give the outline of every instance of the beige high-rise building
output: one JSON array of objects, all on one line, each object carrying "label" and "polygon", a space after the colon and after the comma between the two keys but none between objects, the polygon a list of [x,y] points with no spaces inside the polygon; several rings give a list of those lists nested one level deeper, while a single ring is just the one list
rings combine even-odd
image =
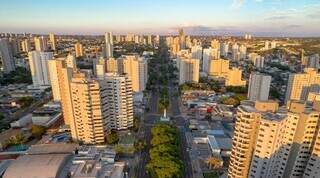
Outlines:
[{"label": "beige high-rise building", "polygon": [[[266,106],[262,108],[261,102],[257,102],[254,106],[251,102],[243,103],[238,108],[236,124],[230,163],[228,173],[228,177],[233,178],[244,178],[248,177],[253,178],[260,177],[264,178],[275,177],[291,177],[296,178],[306,176],[312,177],[318,170],[314,165],[318,160],[312,156],[311,151],[316,149],[315,144],[317,137],[320,117],[319,108],[319,104],[315,107],[307,103],[290,101],[287,108],[282,107],[278,109],[270,103],[271,111],[265,110]],[[266,102],[265,104],[270,105]]]},{"label": "beige high-rise building", "polygon": [[[302,177],[309,178],[314,178],[320,175],[320,129],[318,129],[316,135],[315,140],[313,144],[313,147],[311,151],[311,155],[306,167],[305,171],[304,172],[304,176]],[[319,102],[317,102],[317,107],[319,111]],[[320,125],[318,120],[318,126]]]},{"label": "beige high-rise building", "polygon": [[[220,50],[213,48],[209,47],[211,48],[207,48],[203,49],[202,66],[202,71],[207,73],[208,75],[209,73],[209,69],[210,69],[214,70],[213,69],[213,64],[211,64],[210,63],[211,60],[219,59],[220,57]],[[228,67],[229,69],[229,65],[228,63]],[[210,65],[211,65],[212,65],[211,67]]]},{"label": "beige high-rise building", "polygon": [[[71,79],[71,72],[75,70],[76,70],[75,58],[73,55],[69,54],[67,57],[63,58],[59,58],[48,60],[48,68],[50,80],[51,87],[54,101],[61,101],[61,94],[59,93],[63,92],[64,96],[67,96],[66,92],[68,93],[67,89],[69,88],[65,86],[64,87],[61,92],[61,86],[59,85],[66,85]],[[68,74],[64,74],[63,72],[67,73]],[[69,71],[69,72],[66,71],[70,70]]]},{"label": "beige high-rise building", "polygon": [[106,63],[104,58],[102,57],[100,57],[95,65],[95,72],[96,76],[100,79],[103,79],[105,75],[106,71],[105,67],[105,63]]},{"label": "beige high-rise building", "polygon": [[215,49],[219,49],[220,51],[220,42],[216,39],[215,39],[211,41],[211,48]]},{"label": "beige high-rise building", "polygon": [[177,37],[173,39],[173,43],[171,45],[171,49],[170,47],[171,52],[174,56],[177,55],[178,52],[182,49],[180,45],[181,45],[178,37]]},{"label": "beige high-rise building", "polygon": [[56,39],[54,34],[52,33],[50,33],[49,36],[50,43],[51,45],[51,49],[55,51],[56,49]]},{"label": "beige high-rise building", "polygon": [[73,116],[73,121],[74,127],[71,127],[70,126],[73,140],[81,141],[88,144],[100,144],[105,142],[105,137],[109,130],[107,119],[107,114],[106,110],[108,107],[106,82],[93,79],[91,79],[86,73],[78,72],[73,74],[72,80],[70,84],[71,98],[72,102]]},{"label": "beige high-rise building", "polygon": [[179,72],[179,84],[182,84],[187,82],[191,82],[198,83],[199,81],[200,64],[198,59],[184,58],[178,58],[177,61],[177,65]]},{"label": "beige high-rise building", "polygon": [[84,55],[83,52],[83,48],[81,43],[79,42],[78,41],[75,45],[75,51],[76,57],[82,57]]},{"label": "beige high-rise building", "polygon": [[304,73],[298,74],[292,74],[289,76],[286,94],[286,102],[290,100],[300,100],[304,101],[307,99],[309,92],[319,92],[320,90],[320,75],[315,69],[311,68],[305,68],[305,69]]},{"label": "beige high-rise building", "polygon": [[186,39],[183,29],[182,28],[178,30],[178,34],[179,36],[178,37],[179,41],[179,45],[181,49],[185,49],[186,47]]},{"label": "beige high-rise building", "polygon": [[29,39],[25,39],[21,41],[21,43],[22,51],[27,52],[29,52],[31,49],[31,44]]},{"label": "beige high-rise building", "polygon": [[64,60],[60,58],[61,59],[54,59],[48,60],[48,65],[49,73],[51,88],[53,96],[53,100],[56,102],[59,102],[61,99],[60,93],[60,89],[58,75],[57,60]]},{"label": "beige high-rise building", "polygon": [[68,56],[66,58],[66,63],[67,67],[75,69],[77,68],[76,64],[76,60],[74,55],[72,54],[68,54]]},{"label": "beige high-rise building", "polygon": [[210,76],[221,77],[226,78],[228,76],[229,68],[229,60],[219,59],[212,59],[214,60],[209,60],[209,64],[208,75]]},{"label": "beige high-rise building", "polygon": [[36,37],[34,38],[35,48],[36,51],[46,51],[48,49],[47,44],[47,39],[45,37],[41,36],[42,37]]},{"label": "beige high-rise building", "polygon": [[[72,78],[72,74],[74,69],[67,67],[66,63],[65,58],[56,58],[58,59],[51,60],[50,63],[50,68],[52,72],[52,75],[57,75],[56,79],[59,81],[57,83],[54,79],[53,82],[55,83],[51,83],[52,87],[53,94],[57,101],[60,98],[61,105],[63,117],[64,119],[64,123],[69,126],[71,130],[74,130],[75,128],[73,117],[73,113],[71,97],[70,84]],[[53,73],[56,72],[57,74]]]},{"label": "beige high-rise building", "polygon": [[114,58],[108,58],[110,59],[106,60],[106,72],[109,73],[117,73],[118,71],[118,63],[119,61]]},{"label": "beige high-rise building", "polygon": [[251,161],[252,157],[252,152],[254,151],[254,147],[256,140],[257,134],[256,136],[258,126],[261,118],[261,116],[253,106],[240,105],[237,111],[235,127],[233,139],[232,150],[230,158],[230,162],[228,170],[228,178],[247,178],[248,176]]},{"label": "beige high-rise building", "polygon": [[108,110],[107,111],[107,120],[109,123],[109,127],[112,129],[120,130],[127,129],[133,126],[133,101],[132,84],[128,77],[125,75],[121,75],[114,73],[106,73],[105,76],[105,80],[108,90],[106,90],[107,94],[107,101],[108,99],[107,106]]},{"label": "beige high-rise building", "polygon": [[148,37],[147,41],[148,45],[152,45],[151,46],[153,45],[152,39],[152,35],[148,35],[147,39]]},{"label": "beige high-rise building", "polygon": [[227,77],[225,81],[225,85],[228,86],[244,86],[246,85],[246,81],[244,80],[242,80],[242,71],[240,69],[236,68],[233,68],[229,70]]},{"label": "beige high-rise building", "polygon": [[132,87],[134,92],[140,92],[144,90],[145,89],[148,77],[148,72],[147,74],[148,69],[147,62],[144,58],[139,57],[135,55],[125,55],[127,56],[122,56],[122,59],[118,59],[119,61],[123,63],[120,65],[118,65],[118,72],[121,74],[125,73],[126,74],[127,74],[129,78],[132,82]]}]

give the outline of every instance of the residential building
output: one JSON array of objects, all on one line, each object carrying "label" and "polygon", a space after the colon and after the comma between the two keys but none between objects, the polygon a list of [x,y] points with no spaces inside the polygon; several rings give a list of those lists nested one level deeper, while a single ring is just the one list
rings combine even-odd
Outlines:
[{"label": "residential building", "polygon": [[194,45],[196,46],[192,46],[191,49],[191,55],[193,59],[196,59],[201,60],[202,58],[202,47],[199,45]]},{"label": "residential building", "polygon": [[9,43],[7,39],[0,39],[0,61],[2,64],[1,69],[4,73],[8,73],[15,70],[15,64],[13,54],[11,49],[9,45]]},{"label": "residential building", "polygon": [[230,163],[228,172],[228,176],[234,178],[251,177],[249,178],[262,177],[291,177],[295,178],[302,177],[312,177],[317,174],[318,170],[316,162],[320,160],[315,156],[318,145],[316,145],[318,134],[318,128],[320,124],[319,102],[310,104],[304,102],[290,101],[286,107],[277,108],[273,106],[272,102],[254,102],[245,101],[238,107],[237,116]]},{"label": "residential building", "polygon": [[179,84],[182,84],[187,82],[191,82],[198,83],[199,81],[199,69],[200,71],[199,61],[198,59],[182,58],[178,58],[177,60],[177,64],[179,72]]},{"label": "residential building", "polygon": [[105,138],[109,128],[107,121],[107,112],[106,110],[108,107],[106,82],[93,79],[87,73],[81,72],[77,72],[72,74],[73,76],[70,85],[73,115],[73,121],[74,127],[71,126],[71,134],[73,140],[81,141],[88,144],[100,144],[105,142]]},{"label": "residential building", "polygon": [[320,90],[320,74],[315,69],[311,68],[305,68],[304,73],[295,74],[291,74],[289,77],[288,82],[286,94],[286,102],[290,100],[300,100],[305,101],[307,98],[309,92],[319,92]]},{"label": "residential building", "polygon": [[35,50],[40,52],[42,51],[46,51],[48,48],[47,43],[47,39],[45,37],[41,36],[42,37],[35,37],[34,40],[35,46]]},{"label": "residential building", "polygon": [[186,39],[183,29],[182,28],[178,30],[178,33],[179,45],[181,49],[185,49],[186,47]]},{"label": "residential building", "polygon": [[113,57],[113,37],[112,32],[106,32],[105,35],[105,42],[106,52],[106,56],[104,57],[108,58]]},{"label": "residential building", "polygon": [[121,75],[114,73],[106,73],[105,78],[106,85],[107,89],[106,91],[107,95],[107,122],[109,122],[109,125],[111,129],[121,130],[126,129],[127,129],[133,126],[133,101],[132,84],[128,77],[125,75]]},{"label": "residential building", "polygon": [[56,49],[56,39],[54,34],[52,33],[49,34],[49,39],[51,47],[51,49],[55,51]]},{"label": "residential building", "polygon": [[221,77],[226,77],[228,76],[229,68],[229,60],[219,59],[212,59],[214,60],[210,60],[209,63],[208,75],[210,76]]},{"label": "residential building", "polygon": [[119,61],[114,58],[110,58],[106,60],[106,72],[109,73],[117,73],[118,71],[118,63]]},{"label": "residential building", "polygon": [[252,73],[250,76],[248,90],[248,99],[254,101],[258,100],[263,101],[264,101],[268,100],[270,87],[271,81],[271,76],[257,73]]},{"label": "residential building", "polygon": [[118,71],[120,74],[124,73],[128,75],[129,78],[132,82],[132,87],[134,92],[140,92],[144,90],[146,86],[148,75],[147,71],[148,71],[147,61],[143,58],[136,55],[125,55],[127,56],[122,56],[119,62],[121,62],[121,65],[118,65]]},{"label": "residential building", "polygon": [[[65,87],[71,79],[71,72],[76,69],[75,58],[73,55],[69,54],[66,58],[57,58],[49,60],[48,61],[48,68],[52,93],[53,95],[53,100],[59,102],[61,101],[61,85],[63,85],[62,91],[62,95],[64,95],[64,99],[68,99],[65,97],[69,96],[66,94],[69,93],[69,87]],[[66,78],[66,75],[63,74],[65,71],[67,67],[69,71],[69,77]]]},{"label": "residential building", "polygon": [[21,42],[22,51],[25,52],[29,52],[31,49],[31,44],[29,39],[23,39]]},{"label": "residential building", "polygon": [[84,55],[83,50],[82,44],[79,42],[78,41],[75,45],[75,53],[76,57],[82,57]]},{"label": "residential building", "polygon": [[32,77],[33,85],[36,86],[41,86],[50,85],[50,81],[48,67],[48,61],[52,59],[53,59],[53,54],[52,52],[32,51],[28,53],[29,63]]},{"label": "residential building", "polygon": [[95,75],[98,77],[96,78],[103,79],[106,72],[105,66],[105,62],[106,63],[104,58],[102,57],[100,57],[96,63],[95,66]]},{"label": "residential building", "polygon": [[239,69],[234,67],[228,71],[228,74],[226,79],[225,80],[225,85],[228,86],[244,86],[246,85],[246,81],[244,80],[242,80],[242,71]]},{"label": "residential building", "polygon": [[203,53],[202,66],[202,71],[208,73],[209,71],[209,67],[211,59],[212,60],[219,59],[220,57],[220,51],[217,49],[213,48],[209,47],[211,48],[207,48],[203,49]]}]

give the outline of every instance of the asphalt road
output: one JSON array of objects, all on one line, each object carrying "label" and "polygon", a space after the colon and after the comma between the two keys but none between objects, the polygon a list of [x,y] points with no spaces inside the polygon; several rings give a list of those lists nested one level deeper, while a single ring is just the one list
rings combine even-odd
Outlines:
[{"label": "asphalt road", "polygon": [[[138,137],[146,141],[146,148],[137,155],[139,161],[138,165],[136,169],[136,173],[135,178],[150,178],[146,171],[146,165],[149,159],[149,153],[151,137],[151,129],[159,119],[160,116],[158,112],[158,99],[159,95],[157,91],[153,91],[155,92],[151,92],[151,96],[149,102],[149,108],[150,108],[149,112],[145,114],[140,126],[139,132],[138,133]],[[180,133],[181,147],[180,151],[181,157],[185,167],[184,176],[186,178],[193,178],[192,171],[191,161],[187,149],[187,143],[185,135],[187,124],[185,120],[181,115],[179,107],[179,96],[176,95],[178,87],[174,85],[174,81],[170,80],[168,86],[169,90],[170,102],[170,107],[168,111],[168,114],[171,118],[173,124],[178,128]],[[170,62],[168,50],[165,45],[160,45],[160,56],[161,60],[165,60],[165,62],[169,64]]]}]

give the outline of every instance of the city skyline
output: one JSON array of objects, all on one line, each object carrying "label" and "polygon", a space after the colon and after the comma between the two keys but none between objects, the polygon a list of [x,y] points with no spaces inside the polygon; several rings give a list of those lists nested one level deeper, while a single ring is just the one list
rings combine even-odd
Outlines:
[{"label": "city skyline", "polygon": [[36,33],[45,34],[51,32],[58,34],[71,34],[100,35],[107,31],[112,31],[116,34],[125,34],[130,32],[140,34],[144,33],[165,35],[176,34],[177,27],[183,27],[187,35],[241,35],[248,33],[258,36],[296,36],[301,37],[320,36],[320,17],[319,13],[320,3],[315,0],[306,0],[302,1],[294,0],[235,0],[213,1],[204,0],[200,1],[183,1],[179,0],[173,1],[166,0],[162,1],[150,1],[146,0],[136,1],[120,0],[122,1],[103,1],[99,0],[93,1],[62,1],[46,2],[35,0],[22,1],[15,0],[3,2],[0,8],[0,32],[27,33]]}]

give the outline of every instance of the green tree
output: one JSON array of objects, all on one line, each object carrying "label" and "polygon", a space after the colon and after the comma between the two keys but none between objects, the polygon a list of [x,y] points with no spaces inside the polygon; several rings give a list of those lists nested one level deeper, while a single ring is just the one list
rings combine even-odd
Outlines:
[{"label": "green tree", "polygon": [[46,128],[42,126],[37,125],[33,125],[31,131],[33,137],[39,139],[40,139],[45,132],[46,132]]},{"label": "green tree", "polygon": [[107,135],[106,140],[107,138],[107,143],[110,144],[114,145],[114,144],[118,143],[119,139],[119,137],[117,133],[118,132],[112,131],[111,132],[111,133]]},{"label": "green tree", "polygon": [[21,104],[23,107],[27,107],[31,105],[33,101],[33,98],[31,97],[23,97],[18,100]]},{"label": "green tree", "polygon": [[140,118],[136,117],[134,117],[132,130],[135,132],[137,132],[139,130],[140,124]]}]

